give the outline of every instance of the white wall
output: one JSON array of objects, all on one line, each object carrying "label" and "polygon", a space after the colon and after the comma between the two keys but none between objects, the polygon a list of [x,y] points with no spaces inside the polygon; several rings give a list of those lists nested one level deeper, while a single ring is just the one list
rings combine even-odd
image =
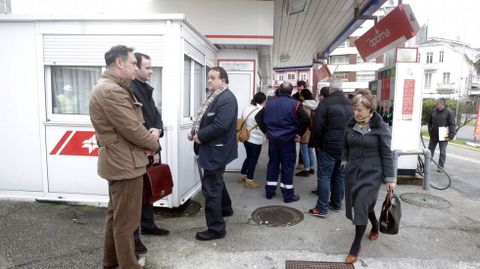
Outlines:
[{"label": "white wall", "polygon": [[[73,14],[85,16],[91,14],[108,14],[112,15],[121,14],[128,14],[128,16],[140,16],[146,13],[185,13],[187,17],[200,32],[206,35],[273,35],[273,27],[274,5],[274,1],[244,1],[222,0],[163,0],[159,1],[153,0],[137,0],[133,2],[125,0],[85,0],[81,1],[69,0],[44,0],[40,1],[32,0],[12,0],[12,14],[51,14],[64,15]],[[215,40],[215,43],[243,44],[227,39],[226,42],[216,42],[222,40]],[[273,40],[269,40],[270,45]]]},{"label": "white wall", "polygon": [[2,23],[0,30],[0,36],[9,38],[2,38],[0,53],[0,58],[3,63],[0,67],[0,99],[2,103],[0,110],[1,119],[0,124],[0,132],[1,136],[0,143],[1,152],[0,157],[0,190],[42,191],[42,158],[40,120],[45,118],[45,111],[40,109],[39,102],[39,91],[37,85],[37,75],[35,38],[34,23],[18,23],[14,24]]}]

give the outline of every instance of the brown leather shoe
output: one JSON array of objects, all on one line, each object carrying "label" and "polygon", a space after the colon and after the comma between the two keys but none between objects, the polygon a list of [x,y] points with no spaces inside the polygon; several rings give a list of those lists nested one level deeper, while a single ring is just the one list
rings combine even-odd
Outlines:
[{"label": "brown leather shoe", "polygon": [[357,258],[357,256],[350,254],[348,254],[345,260],[345,263],[350,264],[352,264],[356,262]]},{"label": "brown leather shoe", "polygon": [[370,231],[369,238],[368,236],[369,240],[373,241],[378,239],[379,234],[378,232]]}]

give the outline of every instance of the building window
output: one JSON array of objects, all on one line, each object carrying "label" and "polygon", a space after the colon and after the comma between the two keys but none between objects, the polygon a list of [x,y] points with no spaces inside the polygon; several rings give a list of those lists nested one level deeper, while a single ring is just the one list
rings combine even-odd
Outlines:
[{"label": "building window", "polygon": [[443,63],[444,59],[444,51],[440,51],[439,54],[439,63]]},{"label": "building window", "polygon": [[287,76],[287,80],[296,80],[296,74],[294,73],[288,73]]},{"label": "building window", "polygon": [[347,55],[343,55],[339,56],[333,56],[330,58],[331,62],[331,64],[349,64],[349,56]]},{"label": "building window", "polygon": [[102,67],[90,66],[45,66],[46,88],[51,90],[52,112],[54,114],[88,115],[89,113],[88,103],[91,90],[102,73]]},{"label": "building window", "polygon": [[428,64],[433,62],[433,52],[427,52],[426,61],[427,65]]},{"label": "building window", "polygon": [[332,75],[332,79],[337,79],[343,81],[348,81],[347,72],[337,72],[339,73],[335,73]]},{"label": "building window", "polygon": [[446,84],[450,83],[450,74],[449,72],[445,72],[444,74],[443,72],[443,83]]},{"label": "building window", "polygon": [[184,58],[184,77],[183,100],[183,104],[182,113],[183,117],[186,117],[192,119],[194,115],[199,108],[204,98],[205,88],[206,82],[205,67],[191,58],[185,55]]},{"label": "building window", "polygon": [[370,72],[362,71],[358,71],[356,75],[356,80],[359,81],[370,81],[375,80],[375,73],[374,71]]},{"label": "building window", "polygon": [[426,89],[430,89],[431,87],[431,85],[432,73],[428,72],[425,73],[424,88]]},{"label": "building window", "polygon": [[300,73],[299,76],[299,80],[307,81],[307,73]]},{"label": "building window", "polygon": [[347,39],[343,41],[338,47],[339,48],[345,48],[349,47],[349,40]]},{"label": "building window", "polygon": [[285,74],[278,74],[278,80],[280,81],[284,81],[285,80],[284,77],[285,79],[284,75]]}]

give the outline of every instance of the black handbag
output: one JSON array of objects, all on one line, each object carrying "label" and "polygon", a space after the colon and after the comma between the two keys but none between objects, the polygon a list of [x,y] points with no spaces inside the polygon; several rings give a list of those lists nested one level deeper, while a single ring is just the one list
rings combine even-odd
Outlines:
[{"label": "black handbag", "polygon": [[393,235],[399,233],[399,228],[400,220],[402,215],[401,210],[401,205],[400,201],[397,196],[393,193],[393,189],[387,193],[384,203],[383,203],[380,218],[380,232]]}]

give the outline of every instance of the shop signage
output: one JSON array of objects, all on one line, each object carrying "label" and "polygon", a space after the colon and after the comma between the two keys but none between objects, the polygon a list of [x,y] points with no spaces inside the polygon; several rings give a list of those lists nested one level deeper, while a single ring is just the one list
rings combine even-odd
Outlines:
[{"label": "shop signage", "polygon": [[98,147],[94,131],[74,131],[68,130],[63,135],[50,153],[50,155],[63,155],[86,156],[98,156]]},{"label": "shop signage", "polygon": [[360,54],[365,61],[373,59],[387,51],[395,47],[400,45],[416,35],[416,34],[419,29],[418,23],[409,5],[405,4],[401,4],[393,10],[363,35],[354,42]]}]

